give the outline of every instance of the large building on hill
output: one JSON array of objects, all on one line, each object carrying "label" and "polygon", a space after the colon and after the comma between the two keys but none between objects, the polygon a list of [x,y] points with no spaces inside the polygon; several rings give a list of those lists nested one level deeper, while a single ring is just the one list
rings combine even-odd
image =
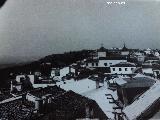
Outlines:
[{"label": "large building on hill", "polygon": [[126,46],[124,42],[124,45],[121,51],[121,55],[126,56],[128,56],[130,52],[128,48]]},{"label": "large building on hill", "polygon": [[108,50],[102,46],[98,49],[97,50],[97,56],[98,58],[103,57],[107,57],[107,54]]}]

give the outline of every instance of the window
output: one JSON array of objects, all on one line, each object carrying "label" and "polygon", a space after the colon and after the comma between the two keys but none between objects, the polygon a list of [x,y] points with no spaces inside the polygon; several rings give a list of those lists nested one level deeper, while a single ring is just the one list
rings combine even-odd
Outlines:
[{"label": "window", "polygon": [[120,69],[119,67],[119,71],[122,71],[121,67]]},{"label": "window", "polygon": [[96,63],[96,66],[98,66],[98,63]]},{"label": "window", "polygon": [[104,63],[105,66],[107,66],[107,63]]},{"label": "window", "polygon": [[86,66],[88,66],[88,63],[86,63]]},{"label": "window", "polygon": [[125,71],[127,71],[127,68],[125,68]]},{"label": "window", "polygon": [[108,63],[111,65],[112,65],[112,63]]},{"label": "window", "polygon": [[92,63],[92,66],[94,66],[94,63]]},{"label": "window", "polygon": [[131,68],[132,72],[134,68]]},{"label": "window", "polygon": [[113,71],[115,71],[115,68],[112,68]]}]

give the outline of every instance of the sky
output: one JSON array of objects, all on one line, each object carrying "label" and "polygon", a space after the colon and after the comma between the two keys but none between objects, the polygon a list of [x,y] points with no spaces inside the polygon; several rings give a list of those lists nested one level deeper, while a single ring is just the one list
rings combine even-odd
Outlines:
[{"label": "sky", "polygon": [[[118,47],[122,47],[125,41],[127,48],[155,48],[160,49],[160,1],[158,0],[114,0],[8,0],[5,4],[0,10],[0,63],[7,63],[15,61],[20,62],[34,60],[50,54],[58,53],[62,53],[68,51],[80,50],[85,49],[95,49],[99,48],[102,42],[105,48]],[[114,2],[116,1],[121,2],[125,2],[125,4],[112,4],[110,5],[106,2]]]}]

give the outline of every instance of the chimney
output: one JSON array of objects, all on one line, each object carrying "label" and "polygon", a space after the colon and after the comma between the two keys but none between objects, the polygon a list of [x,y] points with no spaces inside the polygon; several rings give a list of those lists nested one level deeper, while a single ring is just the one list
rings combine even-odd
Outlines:
[{"label": "chimney", "polygon": [[10,92],[10,94],[13,90],[13,83],[11,79],[11,81]]},{"label": "chimney", "polygon": [[71,73],[71,66],[69,66],[69,73]]},{"label": "chimney", "polygon": [[98,89],[100,87],[99,82],[99,80],[96,80],[96,89]]},{"label": "chimney", "polygon": [[35,101],[35,110],[37,110],[37,112],[42,113],[43,109],[43,100],[41,98],[37,98]]},{"label": "chimney", "polygon": [[51,95],[48,99],[48,103],[51,103],[52,101]]},{"label": "chimney", "polygon": [[26,94],[22,94],[22,102],[25,102],[26,100],[26,95],[28,94],[24,93]]}]

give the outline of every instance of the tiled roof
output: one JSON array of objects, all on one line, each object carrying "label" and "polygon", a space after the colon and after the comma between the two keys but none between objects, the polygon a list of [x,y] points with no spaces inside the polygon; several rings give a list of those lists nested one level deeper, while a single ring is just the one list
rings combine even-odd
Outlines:
[{"label": "tiled roof", "polygon": [[41,97],[46,95],[47,94],[51,94],[52,96],[56,96],[57,95],[65,92],[66,91],[56,86],[49,86],[45,88],[37,88],[36,90],[30,91],[30,95],[31,94],[37,97]]},{"label": "tiled roof", "polygon": [[33,103],[26,100],[25,101],[21,99],[17,99],[19,100],[15,100],[8,103],[2,104],[0,104],[0,119],[5,120],[30,120],[30,118],[33,114],[32,113],[34,108],[34,104]]},{"label": "tiled roof", "polygon": [[159,60],[159,58],[155,57],[147,57],[145,58],[146,62],[148,60]]},{"label": "tiled roof", "polygon": [[84,62],[89,63],[94,63],[92,62],[96,63],[99,61],[96,59],[88,59]]},{"label": "tiled roof", "polygon": [[[93,110],[97,112],[94,112],[94,118],[107,119],[107,117],[104,113],[99,107],[95,101],[83,96],[76,93],[72,91],[69,91],[64,94],[60,96],[56,97],[52,100],[53,104],[52,105],[54,106],[55,110],[52,111],[52,112],[57,115],[55,116],[59,116],[63,117],[60,119],[65,120],[67,116],[63,116],[63,113],[69,114],[72,119],[75,118],[85,118],[86,114],[85,116],[85,109],[86,105],[93,109]],[[57,112],[58,111],[60,112]]]},{"label": "tiled roof", "polygon": [[160,70],[160,65],[158,64],[154,64],[152,65],[142,65],[142,68],[145,68],[143,69],[148,68],[152,68],[154,70]]},{"label": "tiled roof", "polygon": [[122,56],[112,56],[108,57],[100,57],[99,60],[126,60],[126,57]]},{"label": "tiled roof", "polygon": [[122,49],[122,51],[128,51],[129,50],[125,45],[125,43]]},{"label": "tiled roof", "polygon": [[102,46],[103,47],[101,47],[98,49],[96,50],[99,52],[107,52],[107,49]]},{"label": "tiled roof", "polygon": [[155,114],[156,112],[157,107],[159,109],[157,106],[159,106],[160,99],[158,98],[160,98],[160,94],[159,89],[160,91],[160,85],[159,81],[155,81],[157,82],[148,90],[139,97],[130,105],[126,107],[125,107],[123,111],[129,120],[134,120],[139,119],[137,120],[145,119],[147,118],[148,120],[151,116],[151,114]]},{"label": "tiled roof", "polygon": [[137,77],[133,78],[124,78],[122,79],[128,83],[123,84],[122,86],[127,88],[136,87],[148,87],[152,86],[155,82],[156,81],[152,79],[147,77]]},{"label": "tiled roof", "polygon": [[111,65],[111,67],[135,67],[137,66],[133,63],[125,62],[121,62],[115,65]]}]

